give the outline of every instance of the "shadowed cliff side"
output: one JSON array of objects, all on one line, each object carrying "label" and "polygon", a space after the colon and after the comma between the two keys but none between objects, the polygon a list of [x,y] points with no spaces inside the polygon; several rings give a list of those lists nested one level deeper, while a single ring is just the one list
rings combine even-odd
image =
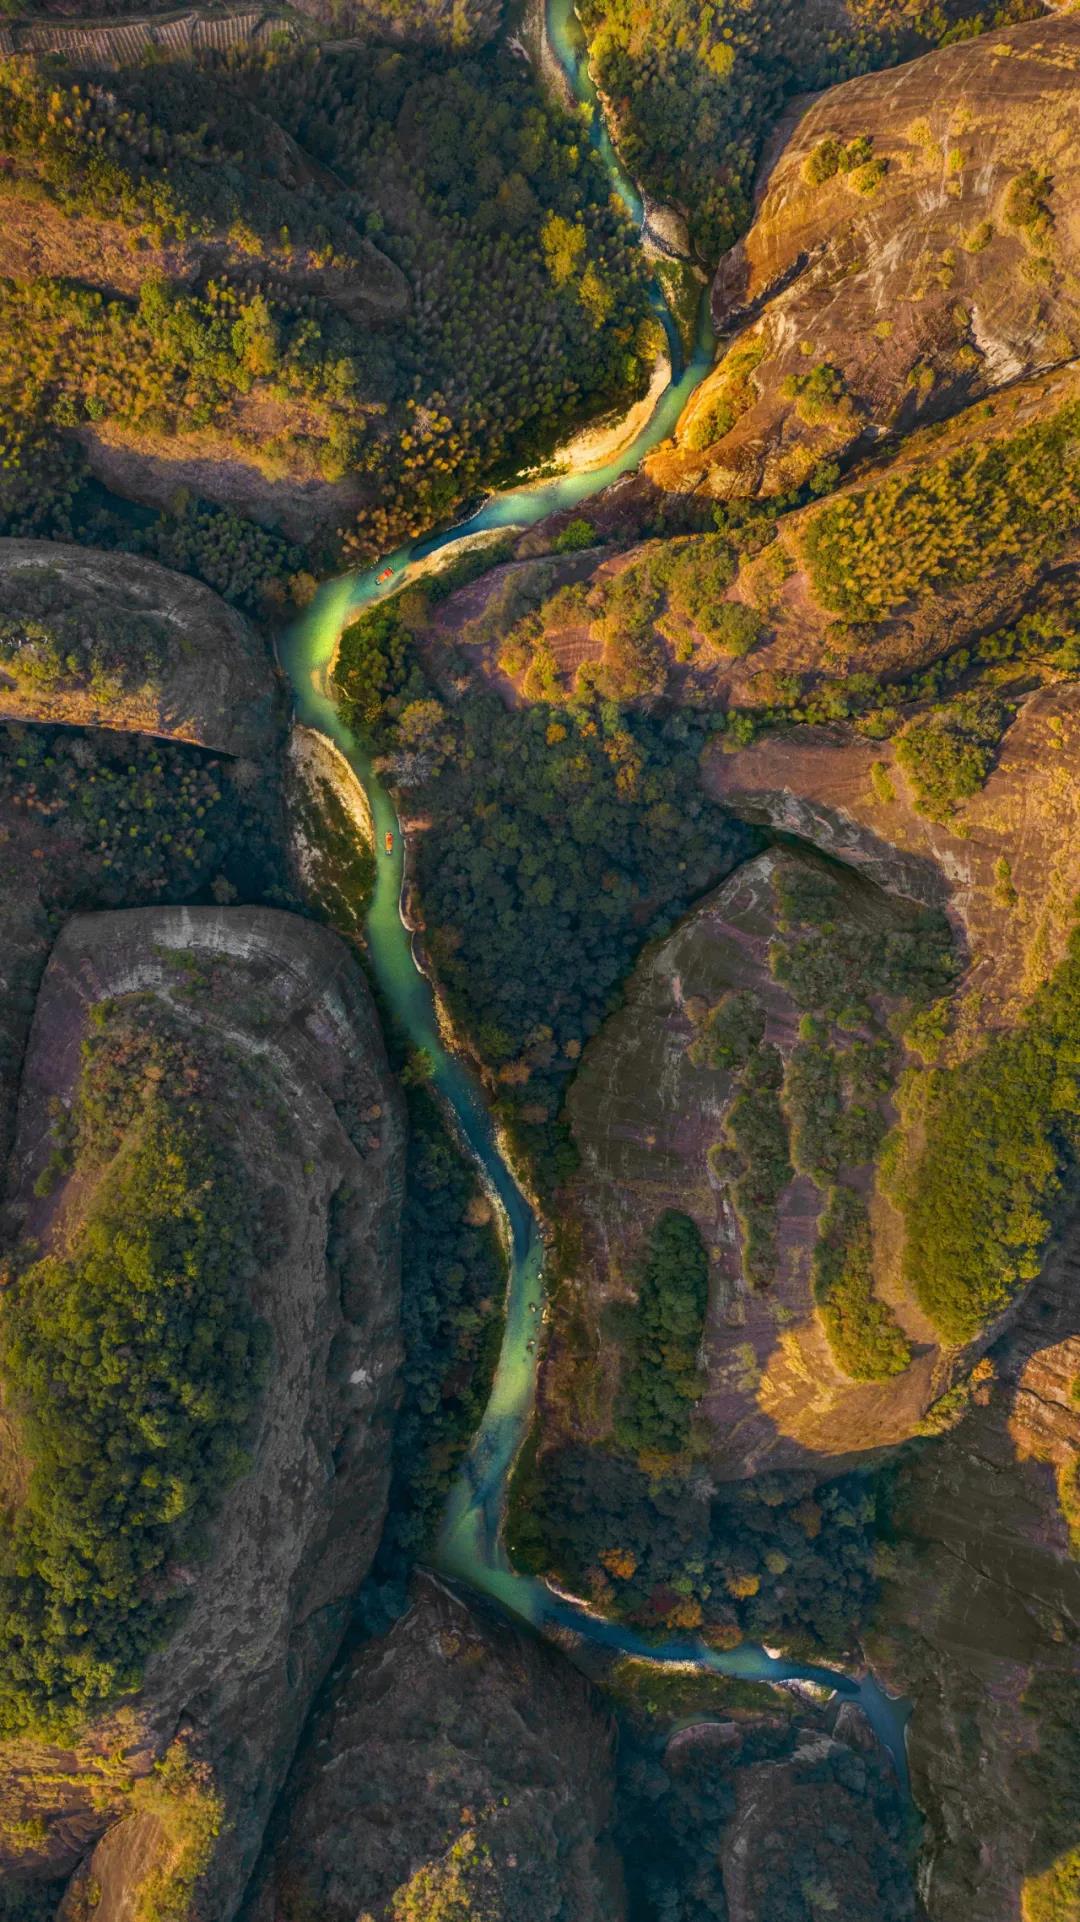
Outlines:
[{"label": "shadowed cliff side", "polygon": [[416,1577],[409,1609],[386,1636],[365,1644],[333,1674],[326,1703],[307,1733],[284,1797],[283,1829],[264,1864],[244,1922],[280,1922],[309,1912],[328,1922],[496,1914],[504,1922],[616,1922],[623,1912],[619,1869],[608,1837],[613,1786],[612,1727],[590,1686],[559,1654],[486,1610],[475,1611],[428,1577]]},{"label": "shadowed cliff side", "polygon": [[160,734],[232,755],[261,759],[273,751],[278,715],[277,680],[266,643],[244,616],[201,583],[139,557],[49,541],[0,540],[0,584],[4,605],[0,622],[0,717]]},{"label": "shadowed cliff side", "polygon": [[1080,1564],[1077,1560],[1076,1465],[1080,1454],[1080,1319],[1075,1220],[991,1357],[998,1375],[954,1432],[922,1447],[901,1471],[897,1492],[897,1537],[869,1641],[872,1658],[891,1686],[912,1694],[918,1704],[908,1732],[913,1791],[927,1822],[920,1884],[933,1922],[959,1922],[974,1914],[1003,1921],[1022,1913],[1026,1922],[1067,1922],[1074,1915],[1080,1856],[1076,1731],[1080,1686]]}]

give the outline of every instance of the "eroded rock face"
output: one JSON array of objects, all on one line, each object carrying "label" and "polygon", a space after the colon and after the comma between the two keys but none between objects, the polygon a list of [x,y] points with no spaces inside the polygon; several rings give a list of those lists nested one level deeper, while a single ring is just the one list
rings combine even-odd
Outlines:
[{"label": "eroded rock face", "polygon": [[335,935],[297,917],[264,909],[166,908],[79,917],[68,924],[54,949],[37,1004],[22,1085],[14,1166],[14,1200],[24,1228],[47,1250],[61,1249],[80,1219],[77,1180],[42,1198],[33,1185],[50,1151],[49,1107],[72,1099],[89,1012],[106,1000],[137,1011],[165,1010],[191,1050],[224,1064],[221,1120],[254,1183],[272,1196],[279,1234],[258,1276],[252,1305],[272,1330],[272,1361],[258,1416],[251,1471],[230,1489],[213,1527],[213,1559],[204,1567],[181,1571],[191,1605],[170,1645],[149,1662],[139,1694],[122,1711],[100,1718],[69,1753],[24,1740],[0,1746],[0,1793],[45,1836],[14,1856],[45,1879],[73,1866],[89,1841],[106,1831],[88,1863],[86,1881],[102,1890],[94,1915],[115,1922],[133,1912],[142,1857],[155,1862],[152,1820],[127,1814],[131,1787],[179,1731],[211,1766],[227,1821],[199,1899],[206,1914],[224,1922],[239,1899],[309,1703],[338,1641],[344,1609],[375,1553],[385,1510],[399,1356],[398,1214],[403,1176],[403,1115],[369,997],[351,956]]},{"label": "eroded rock face", "polygon": [[[1061,958],[1073,921],[1080,871],[1075,773],[1080,747],[1080,687],[1062,684],[1042,688],[1021,703],[985,785],[947,822],[936,822],[918,811],[892,742],[870,742],[848,728],[803,728],[792,734],[771,734],[735,755],[710,750],[702,767],[706,789],[740,813],[805,840],[864,872],[873,882],[949,912],[966,962],[965,995],[978,996],[980,1027],[1012,1019]],[[1005,888],[1001,862],[1008,863]]]},{"label": "eroded rock face", "polygon": [[[1080,21],[1064,12],[934,51],[898,69],[854,79],[821,95],[804,111],[772,172],[751,232],[721,261],[713,291],[713,317],[721,335],[736,335],[729,355],[698,389],[681,420],[675,445],[659,449],[647,466],[662,486],[724,494],[780,491],[801,483],[819,460],[954,410],[969,399],[1071,358],[1080,340],[1075,268],[1079,236],[1076,160],[1080,152]],[[816,407],[806,391],[806,376],[820,366],[836,376]]]},{"label": "eroded rock face", "polygon": [[[0,716],[164,735],[233,755],[262,759],[273,750],[279,715],[279,683],[268,646],[246,618],[203,584],[138,556],[48,541],[0,539],[0,589],[3,595],[4,636],[0,640]],[[56,636],[57,651],[72,662],[57,675],[41,676],[41,629]],[[108,663],[100,676],[93,675],[93,654]]]},{"label": "eroded rock face", "polygon": [[500,1618],[473,1610],[430,1578],[417,1577],[408,1611],[385,1637],[363,1646],[327,1686],[331,1699],[314,1721],[284,1794],[281,1835],[264,1865],[244,1922],[286,1922],[311,1913],[325,1922],[386,1921],[395,1891],[417,1904],[394,1912],[429,1916],[461,1865],[461,1887],[477,1902],[476,1912],[514,1922],[617,1922],[624,1913],[617,1870],[606,1838],[612,1795],[611,1727],[588,1684],[555,1652]]},{"label": "eroded rock face", "polygon": [[[701,1011],[744,996],[761,1012],[763,1044],[788,1062],[799,1039],[801,1008],[769,966],[781,914],[776,890],[802,874],[820,872],[810,855],[775,848],[743,866],[644,957],[627,985],[625,1001],[590,1046],[568,1096],[568,1113],[582,1168],[563,1194],[564,1211],[582,1230],[583,1252],[574,1295],[590,1328],[599,1327],[606,1303],[626,1296],[649,1231],[665,1209],[674,1208],[695,1220],[710,1257],[710,1303],[704,1348],[706,1386],[700,1408],[709,1428],[711,1466],[724,1478],[805,1465],[808,1456],[833,1464],[905,1438],[949,1382],[954,1367],[916,1306],[891,1289],[886,1292],[912,1345],[912,1363],[898,1378],[876,1382],[853,1382],[837,1364],[815,1310],[811,1263],[826,1196],[808,1173],[791,1170],[777,1202],[774,1270],[767,1285],[751,1281],[731,1185],[710,1158],[741,1088],[738,1070],[700,1060]],[[599,1435],[610,1426],[620,1344],[599,1334],[589,1347],[587,1392],[573,1346],[556,1345],[545,1375],[546,1402],[555,1422],[558,1408],[588,1409]],[[845,883],[846,910],[885,936],[906,924],[911,909],[852,875]],[[872,1167],[850,1170],[852,1187],[872,1193]]]},{"label": "eroded rock face", "polygon": [[[1022,1886],[1080,1841],[1075,1822],[1052,1827],[1054,1793],[1031,1769],[1040,1749],[1071,1772],[1054,1715],[1073,1727],[1080,1679],[1080,1570],[1057,1499],[1056,1474],[1080,1456],[1080,1405],[1071,1391],[1080,1374],[1080,1304],[1075,1223],[992,1354],[999,1378],[954,1431],[925,1449],[900,1475],[897,1528],[906,1552],[884,1587],[870,1648],[876,1668],[916,1702],[908,1739],[914,1795],[926,1821],[920,1882],[932,1922],[960,1922],[973,1915],[1006,1922],[1020,1914]],[[1041,1693],[1023,1703],[1034,1683]]]}]

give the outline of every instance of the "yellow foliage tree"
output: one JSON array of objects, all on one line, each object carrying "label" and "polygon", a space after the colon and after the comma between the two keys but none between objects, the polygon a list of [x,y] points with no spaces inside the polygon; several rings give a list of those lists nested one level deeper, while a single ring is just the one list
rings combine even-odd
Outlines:
[{"label": "yellow foliage tree", "polygon": [[585,228],[581,223],[569,221],[564,217],[553,213],[548,216],[541,231],[541,241],[546,263],[552,280],[556,286],[564,285],[575,273],[586,244]]},{"label": "yellow foliage tree", "polygon": [[630,1580],[636,1571],[637,1565],[636,1557],[630,1549],[612,1548],[601,1552],[600,1559],[603,1565],[612,1575],[623,1580]]}]

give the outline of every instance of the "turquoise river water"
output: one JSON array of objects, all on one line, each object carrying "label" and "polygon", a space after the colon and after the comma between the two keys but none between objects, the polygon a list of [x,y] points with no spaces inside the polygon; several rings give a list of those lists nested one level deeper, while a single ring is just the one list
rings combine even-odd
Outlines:
[{"label": "turquoise river water", "polygon": [[[417,964],[401,911],[405,844],[391,796],[373,768],[367,746],[346,727],[329,690],[332,664],[342,627],[357,611],[401,589],[420,561],[489,529],[524,527],[596,493],[638,465],[647,452],[670,434],[691,392],[713,363],[713,343],[705,300],[694,355],[684,367],[675,327],[657,286],[652,299],[669,339],[673,376],[644,428],[618,458],[597,471],[542,480],[497,494],[466,521],[395,552],[372,569],[328,583],[281,645],[281,661],[294,687],[297,720],[326,734],[347,758],[366,793],[374,824],[378,872],[366,929],[369,958],[381,990],[414,1048],[426,1050],[433,1064],[433,1088],[445,1104],[504,1216],[510,1256],[505,1332],[487,1407],[448,1500],[437,1551],[438,1568],[541,1629],[556,1626],[620,1653],[765,1681],[806,1681],[824,1685],[859,1702],[905,1778],[904,1705],[887,1696],[871,1676],[861,1680],[745,1645],[722,1653],[687,1635],[655,1639],[600,1616],[539,1580],[513,1571],[502,1540],[506,1495],[513,1464],[530,1427],[535,1403],[538,1325],[544,1302],[543,1241],[538,1223],[497,1142],[481,1086],[463,1059],[444,1044],[430,984]],[[593,141],[609,169],[614,189],[639,225],[644,211],[605,130],[575,27],[572,0],[547,0],[547,34],[578,99],[590,110]],[[393,583],[380,585],[376,576],[391,566]],[[392,854],[383,853],[386,832],[394,834]]]}]

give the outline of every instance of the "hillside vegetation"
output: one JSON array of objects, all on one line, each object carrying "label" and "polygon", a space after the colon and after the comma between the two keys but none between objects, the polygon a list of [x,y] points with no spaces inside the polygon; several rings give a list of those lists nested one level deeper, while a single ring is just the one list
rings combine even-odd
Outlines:
[{"label": "hillside vegetation", "polygon": [[1076,223],[1080,28],[1065,11],[953,43],[889,73],[854,79],[803,106],[791,137],[773,163],[748,233],[720,263],[711,298],[723,349],[716,367],[694,393],[671,442],[649,457],[648,472],[663,487],[728,498],[831,486],[836,466],[874,449],[883,434],[902,438],[918,422],[944,419],[972,400],[1074,358],[1080,346],[1076,268],[1080,231]]},{"label": "hillside vegetation", "polygon": [[445,657],[444,677],[463,668],[508,702],[586,701],[598,694],[647,710],[674,705],[701,713],[733,750],[767,728],[855,723],[867,740],[895,740],[932,813],[946,813],[983,784],[1019,698],[1036,684],[1074,675],[1076,662],[1076,582],[1080,551],[1076,371],[1071,367],[1026,383],[918,432],[825,497],[779,511],[774,503],[712,504],[684,499],[682,514],[709,528],[626,544],[612,527],[610,547],[570,560],[554,555],[494,571],[484,591],[451,598],[432,635]]},{"label": "hillside vegetation", "polygon": [[1080,1036],[1080,934],[1073,935],[1065,961],[1033,1000],[1019,1029],[996,1034],[971,1059],[933,1078],[924,1114],[925,1144],[901,1194],[907,1229],[904,1262],[923,1306],[949,1341],[966,1341],[1012,1301],[1020,1289],[1039,1275],[1053,1207],[1077,1148],[1076,1119],[1080,1097],[1075,1067]]},{"label": "hillside vegetation", "polygon": [[[445,516],[480,485],[549,448],[572,421],[634,393],[652,356],[641,271],[625,221],[610,206],[606,176],[569,117],[544,102],[520,64],[494,50],[471,58],[403,48],[325,53],[294,46],[266,55],[93,72],[20,59],[0,73],[0,137],[9,156],[0,299],[0,431],[6,455],[0,518],[7,532],[60,532],[130,543],[221,580],[218,517],[177,497],[181,489],[228,516],[225,548],[285,580],[302,564],[295,541],[368,558]],[[129,521],[85,485],[91,472],[124,495],[166,510],[164,518]],[[280,532],[271,547],[250,518]]]},{"label": "hillside vegetation", "polygon": [[929,589],[954,586],[977,579],[991,569],[1022,560],[1030,565],[1059,546],[1062,535],[1076,525],[1078,508],[1080,402],[1072,402],[1014,435],[982,445],[973,442],[878,484],[847,492],[819,508],[807,521],[802,544],[814,590],[820,604],[854,622],[876,622],[891,615]]},{"label": "hillside vegetation", "polygon": [[620,149],[632,174],[657,198],[672,202],[689,215],[691,238],[700,257],[711,265],[749,224],[753,178],[763,134],[790,95],[819,90],[855,74],[909,57],[939,40],[967,36],[1035,12],[1028,0],[1014,0],[965,12],[952,4],[929,11],[909,0],[846,0],[842,6],[800,4],[800,0],[721,0],[690,22],[677,0],[589,0],[581,13],[598,82],[611,103]]},{"label": "hillside vegetation", "polygon": [[4,1650],[0,1734],[84,1714],[138,1684],[147,1653],[166,1638],[180,1601],[166,1568],[203,1553],[206,1527],[230,1482],[248,1466],[244,1445],[267,1356],[267,1329],[256,1322],[244,1292],[265,1234],[258,1191],[245,1181],[230,1146],[215,1136],[205,1072],[181,1043],[104,1010],[86,1046],[77,1102],[70,1118],[76,1166],[94,1189],[68,1253],[26,1264],[5,1294],[0,1327],[0,1363],[7,1401],[18,1413],[33,1471],[3,1549],[0,1639]]}]

